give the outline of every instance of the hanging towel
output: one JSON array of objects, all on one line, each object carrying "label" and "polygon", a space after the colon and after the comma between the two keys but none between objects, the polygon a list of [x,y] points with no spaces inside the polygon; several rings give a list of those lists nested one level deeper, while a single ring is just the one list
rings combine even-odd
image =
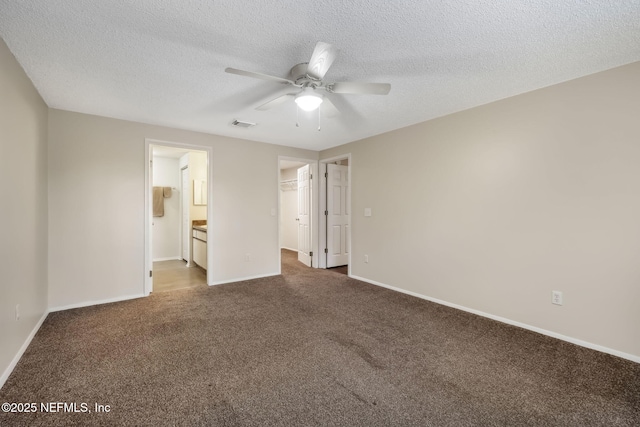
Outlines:
[{"label": "hanging towel", "polygon": [[160,217],[164,216],[164,196],[163,187],[153,187],[153,217]]},{"label": "hanging towel", "polygon": [[170,198],[172,194],[172,188],[170,187],[163,187],[163,197],[166,198]]}]

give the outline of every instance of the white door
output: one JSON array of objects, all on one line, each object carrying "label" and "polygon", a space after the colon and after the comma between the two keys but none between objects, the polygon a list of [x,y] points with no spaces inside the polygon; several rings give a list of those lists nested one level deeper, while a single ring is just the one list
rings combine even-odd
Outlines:
[{"label": "white door", "polygon": [[348,166],[329,164],[327,166],[327,267],[334,267],[348,264],[348,260],[350,248],[349,236],[350,218],[347,203],[349,197],[348,176]]},{"label": "white door", "polygon": [[311,202],[311,182],[310,165],[305,165],[297,170],[298,180],[298,198],[297,202],[298,210],[297,214],[298,226],[298,260],[308,266],[311,266],[311,229],[310,224]]},{"label": "white door", "polygon": [[190,196],[189,173],[188,167],[181,169],[181,226],[182,234],[181,232],[182,240],[182,258],[187,262],[187,266],[190,266],[190,256],[191,228],[189,225],[190,219],[189,220],[190,206]]}]

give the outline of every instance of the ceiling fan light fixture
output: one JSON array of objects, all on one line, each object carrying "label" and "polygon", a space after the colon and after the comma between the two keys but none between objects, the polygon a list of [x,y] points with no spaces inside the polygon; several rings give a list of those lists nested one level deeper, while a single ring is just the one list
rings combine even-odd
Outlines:
[{"label": "ceiling fan light fixture", "polygon": [[305,111],[312,111],[316,110],[320,106],[323,101],[323,99],[319,94],[315,93],[313,89],[305,88],[301,93],[296,96],[295,101],[299,108]]}]

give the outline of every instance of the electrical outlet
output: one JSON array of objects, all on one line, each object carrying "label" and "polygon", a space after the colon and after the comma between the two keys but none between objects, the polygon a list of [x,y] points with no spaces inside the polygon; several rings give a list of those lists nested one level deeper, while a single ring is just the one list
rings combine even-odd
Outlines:
[{"label": "electrical outlet", "polygon": [[367,263],[369,262],[369,258],[368,255],[364,255],[364,262]]},{"label": "electrical outlet", "polygon": [[563,295],[561,291],[552,291],[552,303],[558,305],[563,305]]},{"label": "electrical outlet", "polygon": [[20,320],[20,305],[18,304],[16,304],[15,309],[15,320],[18,321]]}]

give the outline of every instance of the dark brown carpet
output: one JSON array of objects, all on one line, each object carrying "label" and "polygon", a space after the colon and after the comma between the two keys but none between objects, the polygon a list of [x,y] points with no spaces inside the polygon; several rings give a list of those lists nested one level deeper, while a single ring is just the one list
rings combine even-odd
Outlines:
[{"label": "dark brown carpet", "polygon": [[294,254],[284,250],[282,276],[199,289],[189,289],[160,293],[146,298],[50,314],[0,393],[0,402],[60,402],[86,404],[93,411],[95,403],[110,405],[110,413],[44,413],[0,414],[1,425],[155,425],[278,426],[550,426],[640,426],[640,365],[576,346],[538,334],[357,281],[336,272],[308,269],[297,262]]}]

